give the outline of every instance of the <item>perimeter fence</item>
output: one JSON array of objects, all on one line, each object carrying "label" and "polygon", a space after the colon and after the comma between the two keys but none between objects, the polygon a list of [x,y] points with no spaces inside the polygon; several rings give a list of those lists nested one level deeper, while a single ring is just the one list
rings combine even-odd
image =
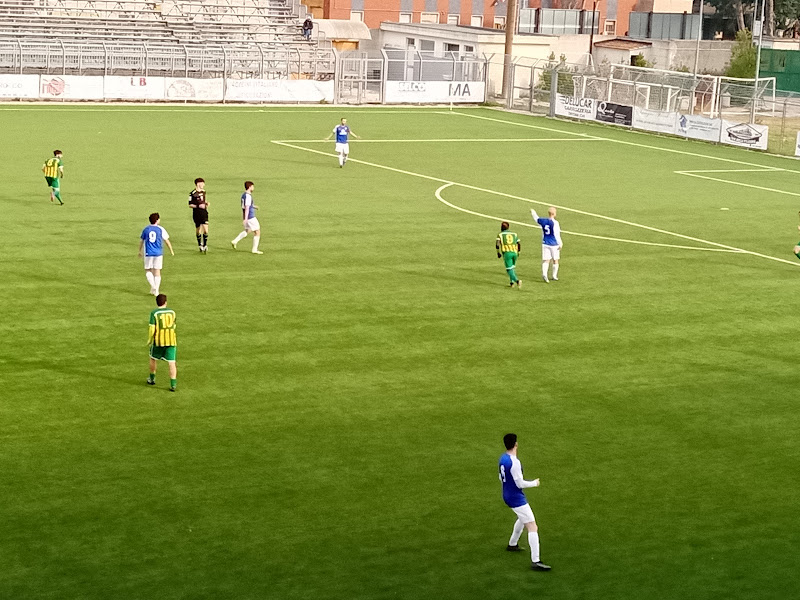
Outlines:
[{"label": "perimeter fence", "polygon": [[495,98],[509,108],[554,116],[597,121],[659,133],[734,145],[800,157],[800,94],[777,91],[774,78],[743,79],[615,65],[577,64],[551,61],[516,61],[512,67],[508,95],[497,94]]}]

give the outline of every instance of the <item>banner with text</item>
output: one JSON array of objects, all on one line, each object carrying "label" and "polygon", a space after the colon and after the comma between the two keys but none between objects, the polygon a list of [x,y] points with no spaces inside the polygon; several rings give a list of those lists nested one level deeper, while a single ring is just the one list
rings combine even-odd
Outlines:
[{"label": "banner with text", "polygon": [[45,99],[59,98],[64,99],[99,100],[104,99],[104,87],[103,78],[94,76],[48,75],[42,75],[40,81],[40,98]]},{"label": "banner with text", "polygon": [[479,103],[485,101],[485,82],[412,81],[386,81],[384,103]]},{"label": "banner with text", "polygon": [[220,78],[210,79],[174,78],[165,78],[165,100],[172,100],[222,101],[224,92],[224,80]]},{"label": "banner with text", "polygon": [[0,98],[17,99],[35,99],[39,97],[39,75],[4,74],[0,76]]},{"label": "banner with text", "polygon": [[708,141],[719,142],[722,122],[720,119],[712,119],[698,115],[689,115],[679,114],[677,124],[677,134],[686,137]]},{"label": "banner with text", "polygon": [[228,79],[226,83],[225,100],[233,101],[278,102],[318,102],[322,101],[333,102],[334,98],[334,81],[298,80],[274,80],[252,79]]},{"label": "banner with text", "polygon": [[678,113],[672,112],[668,112],[656,111],[638,107],[634,107],[633,114],[633,127],[653,132],[672,134],[676,134]]},{"label": "banner with text", "polygon": [[161,77],[131,76],[104,76],[104,98],[109,99],[154,100],[163,100],[165,97],[165,78]]},{"label": "banner with text", "polygon": [[731,122],[726,120],[721,120],[721,135],[720,139],[721,143],[762,150],[766,150],[768,142],[768,126],[763,125]]},{"label": "banner with text", "polygon": [[633,107],[604,101],[597,102],[596,116],[596,120],[607,123],[611,123],[617,125],[632,126],[633,120]]},{"label": "banner with text", "polygon": [[594,120],[596,113],[596,102],[594,99],[582,98],[578,98],[557,93],[556,95],[555,114],[561,116],[583,120]]}]

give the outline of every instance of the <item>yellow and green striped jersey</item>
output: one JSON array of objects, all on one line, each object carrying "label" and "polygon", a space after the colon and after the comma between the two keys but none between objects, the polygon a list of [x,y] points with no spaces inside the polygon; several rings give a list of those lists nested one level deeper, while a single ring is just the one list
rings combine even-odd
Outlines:
[{"label": "yellow and green striped jersey", "polygon": [[54,157],[49,159],[44,163],[43,168],[45,177],[55,178],[59,178],[59,169],[62,165],[62,161],[59,157]]},{"label": "yellow and green striped jersey", "polygon": [[150,332],[154,345],[159,347],[170,346],[176,346],[176,316],[174,310],[167,308],[157,308],[151,312],[149,324],[150,324]]},{"label": "yellow and green striped jersey", "polygon": [[497,240],[497,245],[499,250],[504,253],[507,252],[518,252],[518,238],[517,234],[507,231],[499,233]]}]

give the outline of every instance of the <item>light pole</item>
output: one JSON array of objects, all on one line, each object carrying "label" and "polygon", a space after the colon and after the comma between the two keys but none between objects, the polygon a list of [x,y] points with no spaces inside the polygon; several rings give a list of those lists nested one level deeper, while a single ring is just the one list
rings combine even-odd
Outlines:
[{"label": "light pole", "polygon": [[695,59],[694,68],[694,75],[696,76],[698,73],[699,61],[700,47],[700,43],[702,38],[703,28],[703,20],[704,0],[700,0],[699,25],[697,38]]},{"label": "light pole", "polygon": [[509,0],[507,9],[507,13],[505,37],[503,77],[502,86],[502,93],[510,103],[512,91],[509,89],[511,84],[512,57],[514,36],[517,26],[517,4],[518,0]]}]

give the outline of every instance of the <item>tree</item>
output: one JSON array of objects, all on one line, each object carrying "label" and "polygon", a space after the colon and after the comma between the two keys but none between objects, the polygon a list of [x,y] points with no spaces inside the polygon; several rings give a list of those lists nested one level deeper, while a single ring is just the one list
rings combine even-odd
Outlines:
[{"label": "tree", "polygon": [[756,66],[757,50],[752,41],[752,34],[749,30],[745,29],[736,33],[736,42],[732,50],[730,64],[727,69],[725,75],[729,77],[744,78],[752,78],[755,76]]}]

